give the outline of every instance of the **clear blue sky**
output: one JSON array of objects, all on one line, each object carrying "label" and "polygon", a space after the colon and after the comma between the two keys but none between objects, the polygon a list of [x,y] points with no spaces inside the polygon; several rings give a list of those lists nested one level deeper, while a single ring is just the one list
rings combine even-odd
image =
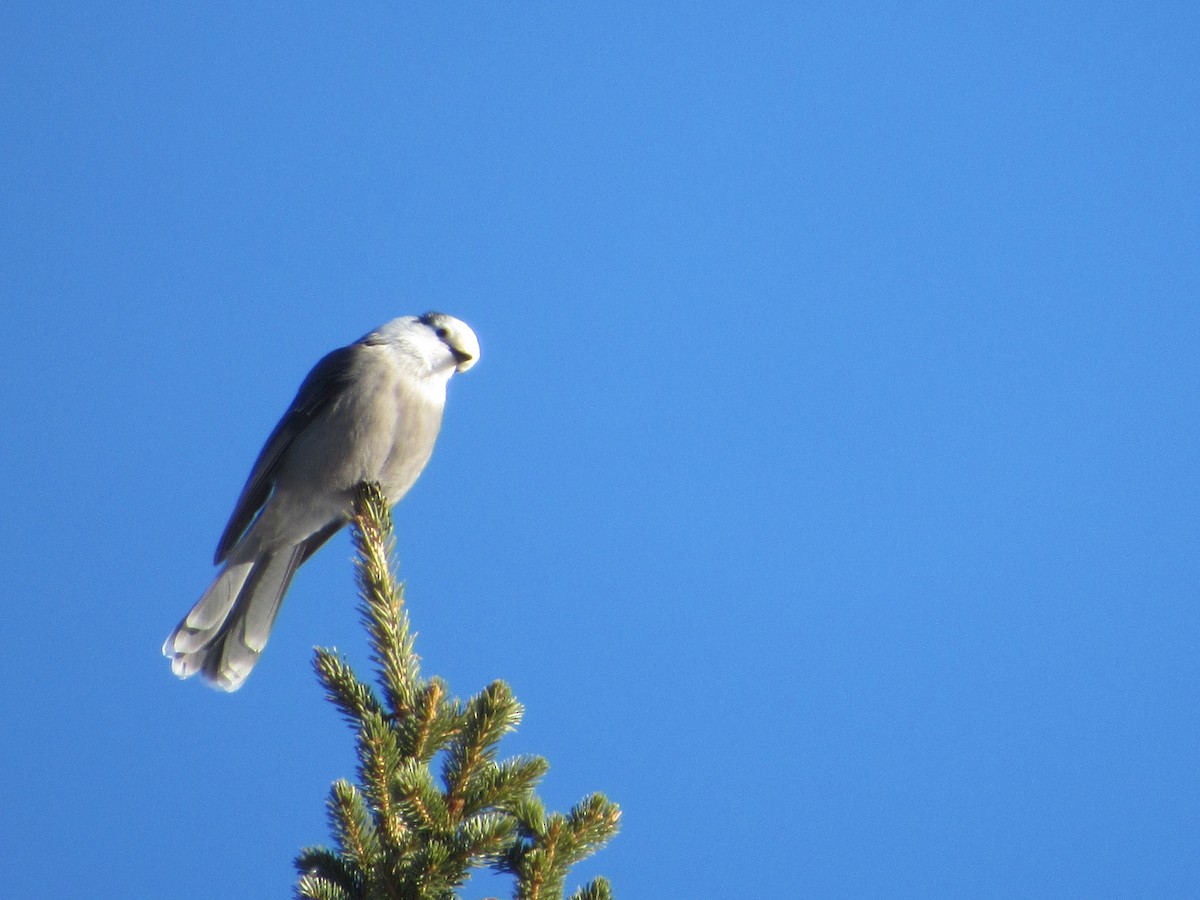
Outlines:
[{"label": "clear blue sky", "polygon": [[[261,443],[316,359],[393,316],[439,308],[469,321],[484,345],[481,364],[452,383],[445,427],[429,470],[397,511],[400,553],[424,664],[463,696],[503,677],[528,709],[507,750],[549,757],[544,796],[559,809],[598,789],[623,805],[624,833],[572,880],[608,874],[621,897],[1199,896],[1200,633],[1200,7],[1190,3],[446,4],[8,3],[0,7],[0,294],[3,636],[0,760],[6,776],[0,848],[6,897],[288,897],[296,851],[328,839],[322,804],[330,781],[353,773],[351,739],[309,671],[312,645],[335,645],[365,666],[346,538],[336,539],[300,572],[263,660],[244,690],[229,697],[171,678],[159,645],[210,580],[213,546]],[[469,897],[506,889],[478,881]]]}]

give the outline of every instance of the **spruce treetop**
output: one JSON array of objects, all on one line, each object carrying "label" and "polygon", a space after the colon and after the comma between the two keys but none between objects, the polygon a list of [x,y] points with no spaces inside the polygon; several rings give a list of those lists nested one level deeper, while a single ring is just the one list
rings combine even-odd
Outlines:
[{"label": "spruce treetop", "polygon": [[[355,783],[339,779],[331,789],[326,805],[335,847],[308,847],[297,856],[297,897],[318,900],[451,900],[475,869],[486,868],[513,875],[516,900],[562,900],[569,868],[605,845],[618,831],[620,808],[596,792],[565,813],[547,813],[535,790],[549,764],[539,755],[498,759],[498,742],[518,725],[524,712],[506,683],[497,680],[466,702],[453,699],[441,678],[423,678],[393,560],[394,537],[388,504],[376,484],[359,487],[352,527],[362,619],[369,635],[375,685],[361,681],[337,652],[318,647],[313,664],[328,697],[354,731],[358,761]],[[612,895],[607,879],[597,878],[571,895],[571,900],[608,900]]]}]

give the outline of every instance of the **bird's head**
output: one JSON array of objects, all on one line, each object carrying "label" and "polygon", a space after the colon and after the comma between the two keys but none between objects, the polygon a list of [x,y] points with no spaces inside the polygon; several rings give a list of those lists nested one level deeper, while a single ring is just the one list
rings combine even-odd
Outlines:
[{"label": "bird's head", "polygon": [[479,358],[480,350],[478,339],[470,327],[464,322],[452,316],[436,312],[430,312],[418,318],[419,323],[430,329],[439,340],[443,342],[457,361],[456,371],[463,372],[472,367]]}]

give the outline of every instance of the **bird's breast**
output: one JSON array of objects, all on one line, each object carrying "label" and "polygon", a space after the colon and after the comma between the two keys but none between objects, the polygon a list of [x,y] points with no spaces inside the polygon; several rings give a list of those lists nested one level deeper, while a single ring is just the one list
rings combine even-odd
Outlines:
[{"label": "bird's breast", "polygon": [[380,429],[381,433],[386,431],[390,437],[385,446],[379,446],[378,469],[371,477],[379,482],[385,494],[393,504],[397,502],[411,487],[429,460],[441,425],[445,394],[445,382],[432,384],[410,378],[398,378],[390,387],[388,401],[389,411],[379,410],[378,415],[390,419],[394,427]]}]

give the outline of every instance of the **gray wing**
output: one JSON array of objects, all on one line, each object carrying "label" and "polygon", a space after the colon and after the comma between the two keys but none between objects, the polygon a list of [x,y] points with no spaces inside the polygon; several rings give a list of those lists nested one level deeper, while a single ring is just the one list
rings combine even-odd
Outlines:
[{"label": "gray wing", "polygon": [[[255,463],[217,546],[214,562],[219,565],[225,560],[258,515],[270,497],[279,468],[293,440],[309,426],[354,380],[363,346],[356,343],[331,352],[321,359],[307,375],[292,403],[268,438]],[[322,544],[331,535],[325,535]]]}]

